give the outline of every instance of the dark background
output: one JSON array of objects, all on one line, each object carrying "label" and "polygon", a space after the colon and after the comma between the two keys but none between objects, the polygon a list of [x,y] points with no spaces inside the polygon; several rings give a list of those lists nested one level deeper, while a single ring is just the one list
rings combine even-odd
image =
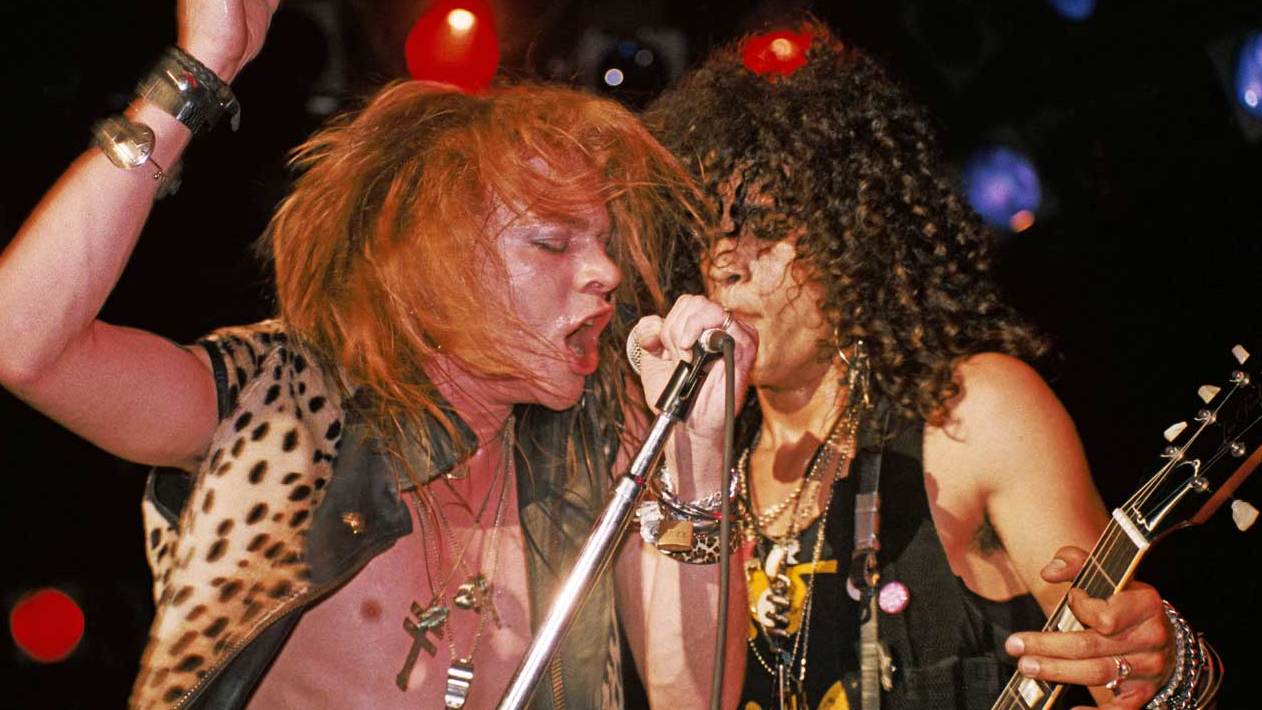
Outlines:
[{"label": "dark background", "polygon": [[[783,9],[810,8],[843,37],[881,57],[933,109],[953,160],[995,140],[1022,149],[1037,162],[1047,196],[1034,227],[1016,236],[997,236],[1001,278],[1013,300],[1053,338],[1057,352],[1043,370],[1077,422],[1106,504],[1120,504],[1153,467],[1165,425],[1192,415],[1197,385],[1221,380],[1232,369],[1227,349],[1241,341],[1261,352],[1262,123],[1235,108],[1227,77],[1245,32],[1262,30],[1262,11],[1257,0],[1109,2],[1084,23],[1062,19],[1042,0],[904,0],[798,3],[633,0],[599,3],[499,0],[496,5],[505,73],[595,85],[615,40],[628,38],[657,51],[654,68],[628,76],[619,97],[638,105],[711,47]],[[283,5],[263,53],[236,82],[244,117],[239,134],[222,128],[192,144],[180,194],[159,204],[124,276],[101,317],[187,341],[216,326],[263,318],[273,309],[265,270],[248,249],[285,187],[284,155],[329,112],[403,72],[402,40],[424,3],[388,0],[296,0]],[[81,646],[66,662],[43,666],[24,659],[7,632],[0,637],[0,705],[15,707],[120,707],[125,701],[153,611],[138,511],[145,471],[99,452],[0,391],[0,536],[4,558],[0,597],[6,611],[23,592],[50,584],[69,592],[84,609],[88,626]],[[162,2],[86,0],[9,0],[0,11],[0,91],[4,92],[0,242],[4,244],[63,167],[87,144],[91,122],[125,105],[135,82],[174,35],[173,8]],[[1140,576],[1158,586],[1222,652],[1230,668],[1222,708],[1256,707],[1247,682],[1262,666],[1258,529],[1241,534],[1221,514],[1205,526],[1173,537],[1150,554]],[[1255,479],[1242,493],[1262,505],[1262,486]]]}]

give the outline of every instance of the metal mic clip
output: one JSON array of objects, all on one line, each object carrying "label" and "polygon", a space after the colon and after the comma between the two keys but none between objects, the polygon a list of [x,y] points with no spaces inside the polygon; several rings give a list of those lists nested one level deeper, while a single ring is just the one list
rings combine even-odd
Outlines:
[{"label": "metal mic clip", "polygon": [[681,422],[686,418],[696,393],[708,374],[708,365],[722,353],[724,339],[732,338],[723,329],[709,329],[704,331],[692,347],[692,361],[679,363],[657,402],[657,410]]}]

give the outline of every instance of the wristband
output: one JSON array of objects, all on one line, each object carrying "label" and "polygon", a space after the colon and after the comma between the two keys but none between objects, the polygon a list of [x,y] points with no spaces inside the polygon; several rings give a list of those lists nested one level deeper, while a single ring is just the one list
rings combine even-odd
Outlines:
[{"label": "wristband", "polygon": [[1202,639],[1195,634],[1186,620],[1167,602],[1163,601],[1164,612],[1175,632],[1175,667],[1169,679],[1145,707],[1148,710],[1186,710],[1196,707],[1198,698],[1197,690],[1202,670],[1206,661],[1206,655]]},{"label": "wristband", "polygon": [[141,81],[137,87],[137,94],[156,105],[185,125],[195,134],[210,130],[225,113],[230,116],[231,127],[235,130],[239,127],[240,107],[231,89],[213,72],[196,59],[177,47],[171,47],[159,59],[151,71]]},{"label": "wristband", "polygon": [[128,170],[148,164],[153,170],[151,177],[159,183],[156,199],[174,193],[179,187],[178,165],[170,172],[164,171],[152,157],[155,144],[155,136],[151,128],[143,123],[133,122],[123,115],[115,115],[97,122],[92,129],[95,144],[115,166]]}]

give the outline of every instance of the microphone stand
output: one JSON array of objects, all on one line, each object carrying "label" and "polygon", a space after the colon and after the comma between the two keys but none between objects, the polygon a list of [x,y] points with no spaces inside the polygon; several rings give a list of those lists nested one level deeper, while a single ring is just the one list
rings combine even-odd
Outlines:
[{"label": "microphone stand", "polygon": [[659,412],[629,470],[619,478],[612,496],[580,551],[573,568],[561,586],[543,622],[527,650],[498,706],[498,710],[519,710],[524,707],[568,627],[578,607],[586,598],[594,582],[608,566],[614,549],[620,541],[651,473],[656,470],[666,441],[673,427],[686,418],[696,393],[705,379],[708,364],[720,354],[722,339],[731,337],[720,330],[706,330],[693,348],[693,362],[680,362],[656,404]]}]

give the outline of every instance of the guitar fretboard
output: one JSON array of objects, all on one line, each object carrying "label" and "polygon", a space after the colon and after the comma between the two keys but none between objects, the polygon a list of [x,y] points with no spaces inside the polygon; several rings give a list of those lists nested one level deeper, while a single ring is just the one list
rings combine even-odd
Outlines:
[{"label": "guitar fretboard", "polygon": [[[1105,598],[1123,587],[1129,580],[1148,546],[1147,542],[1124,513],[1118,509],[1072,585],[1095,598]],[[1008,682],[992,710],[1040,710],[1050,707],[1064,686],[1026,677],[1016,672]],[[1063,632],[1076,631],[1084,628],[1069,608],[1066,595],[1051,615],[1043,630]]]}]

